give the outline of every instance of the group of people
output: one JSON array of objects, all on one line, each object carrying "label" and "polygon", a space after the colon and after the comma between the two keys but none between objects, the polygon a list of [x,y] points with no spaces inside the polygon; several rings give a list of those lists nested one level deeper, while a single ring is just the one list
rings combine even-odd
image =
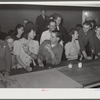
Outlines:
[{"label": "group of people", "polygon": [[38,63],[39,67],[44,67],[44,62],[46,62],[46,64],[58,65],[61,61],[79,59],[77,60],[89,59],[87,60],[93,59],[97,59],[100,55],[100,26],[93,22],[96,22],[92,20],[85,21],[82,25],[80,24],[78,24],[68,32],[67,32],[66,28],[64,28],[62,21],[62,16],[56,13],[52,14],[49,18],[46,14],[45,10],[42,10],[41,13],[42,14],[38,16],[36,20],[36,24],[33,23],[33,22],[26,19],[25,18],[24,23],[23,25],[19,24],[16,26],[15,31],[11,30],[8,33],[5,39],[6,40],[0,40],[0,71],[1,69],[5,70],[3,72],[5,76],[9,74],[11,68],[23,68],[30,72],[31,71],[33,70],[32,66],[36,66]]}]

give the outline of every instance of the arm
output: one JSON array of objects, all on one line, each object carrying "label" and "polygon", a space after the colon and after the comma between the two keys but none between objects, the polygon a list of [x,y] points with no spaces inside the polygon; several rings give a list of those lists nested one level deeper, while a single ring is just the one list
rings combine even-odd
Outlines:
[{"label": "arm", "polygon": [[63,48],[62,46],[59,46],[59,48],[56,48],[56,55],[50,46],[48,45],[44,47],[46,48],[45,49],[50,53],[52,60],[52,65],[56,65],[60,63],[61,61],[62,54]]},{"label": "arm", "polygon": [[61,45],[58,49],[57,47],[57,51],[55,55],[53,51],[52,51],[54,55],[53,57],[52,55],[52,64],[55,65],[59,64],[61,61],[62,54],[63,50],[63,47]]},{"label": "arm", "polygon": [[42,64],[44,67],[43,63],[42,63],[45,58],[44,59],[43,51],[45,44],[46,46],[46,41],[42,42],[42,43],[39,48],[38,57],[38,63],[41,68]]},{"label": "arm", "polygon": [[23,60],[21,60],[19,55],[16,55],[16,60],[17,58],[18,64],[19,64],[24,68],[28,67],[21,61]]},{"label": "arm", "polygon": [[11,67],[11,61],[12,63],[11,59],[11,55],[10,50],[7,44],[6,43],[6,47],[5,50],[6,48],[6,53],[5,57],[6,65],[7,69],[5,70],[9,72]]},{"label": "arm", "polygon": [[31,58],[36,59],[37,59],[37,55],[33,53],[29,50],[29,46],[25,44],[21,47],[23,47],[24,52],[28,54]]}]

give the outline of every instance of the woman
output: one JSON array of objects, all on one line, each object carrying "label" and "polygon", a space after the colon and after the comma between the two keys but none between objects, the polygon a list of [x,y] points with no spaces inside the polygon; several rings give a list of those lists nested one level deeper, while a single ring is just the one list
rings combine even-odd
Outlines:
[{"label": "woman", "polygon": [[32,67],[31,69],[30,65],[32,63],[35,65],[34,59],[37,59],[38,49],[39,49],[39,45],[38,41],[33,40],[36,35],[36,28],[32,22],[28,22],[25,28],[25,34],[23,38],[19,40],[14,42],[14,53],[16,56],[18,62],[17,67],[18,68],[23,68],[27,70],[28,71],[32,71]]},{"label": "woman", "polygon": [[15,40],[19,40],[22,36],[22,35],[24,32],[24,26],[20,24],[18,24],[15,29],[15,34],[14,38]]},{"label": "woman", "polygon": [[70,33],[68,34],[70,34],[72,38],[71,42],[66,43],[65,46],[65,54],[67,59],[69,60],[78,59],[78,55],[80,54],[80,48],[78,40],[78,30],[76,28],[72,28],[74,29],[71,29]]}]

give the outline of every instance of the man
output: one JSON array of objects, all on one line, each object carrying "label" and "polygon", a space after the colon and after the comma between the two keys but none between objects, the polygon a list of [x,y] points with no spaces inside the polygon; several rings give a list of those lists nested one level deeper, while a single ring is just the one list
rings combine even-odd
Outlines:
[{"label": "man", "polygon": [[46,61],[47,64],[57,65],[58,64],[61,62],[62,52],[63,52],[63,48],[59,42],[61,41],[61,33],[57,32],[58,31],[53,31],[50,36],[51,36],[50,39],[51,40],[46,40],[43,42],[42,43],[40,46],[38,56],[38,62],[40,67],[44,67],[43,62],[44,61]]},{"label": "man", "polygon": [[40,43],[40,44],[45,40],[50,40],[50,36],[53,30],[54,31],[56,28],[56,22],[53,20],[51,20],[49,21],[48,30],[44,31],[41,36]]},{"label": "man", "polygon": [[45,31],[46,28],[48,24],[48,19],[49,19],[47,15],[46,14],[46,10],[42,9],[41,11],[41,15],[37,16],[36,21],[36,25],[38,26],[37,31],[38,39],[40,42],[40,38],[43,31]]},{"label": "man", "polygon": [[11,65],[11,55],[10,50],[6,42],[2,40],[0,40],[0,71],[3,71],[3,74],[6,78],[9,74]]},{"label": "man", "polygon": [[79,42],[81,51],[85,59],[92,59],[92,57],[89,57],[87,52],[86,54],[87,47],[89,52],[90,49],[90,53],[91,55],[90,56],[94,54],[95,54],[95,50],[94,39],[94,32],[95,31],[91,30],[91,23],[89,21],[85,21],[83,24],[83,28],[80,30],[79,31]]}]

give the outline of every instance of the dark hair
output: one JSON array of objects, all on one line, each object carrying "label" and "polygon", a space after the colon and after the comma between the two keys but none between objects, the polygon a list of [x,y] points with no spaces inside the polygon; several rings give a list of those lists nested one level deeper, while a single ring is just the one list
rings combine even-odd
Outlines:
[{"label": "dark hair", "polygon": [[53,30],[55,31],[51,31],[56,34],[56,37],[59,37],[59,41],[58,41],[59,43],[62,39],[62,35],[60,31],[56,30]]},{"label": "dark hair", "polygon": [[24,26],[20,24],[17,24],[15,28],[15,35],[19,34],[18,33],[17,30],[22,27],[24,28]]},{"label": "dark hair", "polygon": [[90,21],[86,21],[82,24],[85,25],[92,27],[91,22]]},{"label": "dark hair", "polygon": [[77,28],[82,28],[82,25],[81,24],[77,24],[76,27]]},{"label": "dark hair", "polygon": [[61,25],[63,21],[63,20],[62,16],[60,14],[54,13],[54,17],[53,17],[55,21],[59,16],[61,19]]},{"label": "dark hair", "polygon": [[36,31],[37,27],[38,26],[34,25],[34,23],[30,21],[26,24],[24,34],[24,36],[25,39],[28,39],[28,35],[30,31],[31,33],[31,30]]},{"label": "dark hair", "polygon": [[50,19],[49,21],[49,25],[52,21],[53,22],[56,24],[56,22],[52,19]]},{"label": "dark hair", "polygon": [[78,29],[76,28],[72,28],[71,30],[70,28],[69,35],[71,36],[75,34],[75,31],[79,32],[78,31]]},{"label": "dark hair", "polygon": [[6,41],[11,38],[12,39],[14,40],[14,37],[10,35],[9,37],[8,35],[5,39],[5,41]]},{"label": "dark hair", "polygon": [[9,30],[7,36],[14,36],[15,35],[15,31],[13,30]]}]

